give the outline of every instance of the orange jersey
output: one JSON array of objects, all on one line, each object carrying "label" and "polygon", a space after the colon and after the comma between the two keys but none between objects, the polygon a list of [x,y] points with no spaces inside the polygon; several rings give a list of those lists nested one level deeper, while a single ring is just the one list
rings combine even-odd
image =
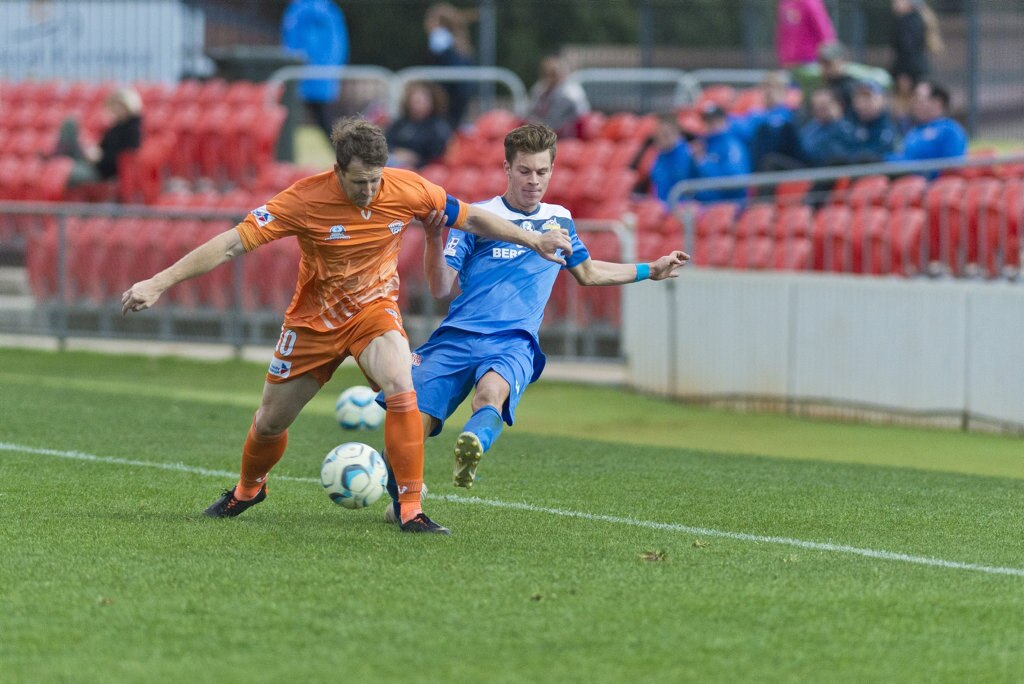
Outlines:
[{"label": "orange jersey", "polygon": [[300,326],[323,332],[337,328],[371,302],[382,300],[397,301],[399,284],[397,259],[403,235],[414,218],[424,219],[432,210],[447,211],[449,227],[462,227],[469,209],[462,202],[449,198],[443,189],[411,171],[384,167],[380,190],[368,207],[363,208],[351,202],[344,193],[334,172],[328,171],[301,180],[249,214],[237,227],[246,252],[275,239],[295,235],[301,250],[300,269],[295,293],[285,315],[285,326]]}]

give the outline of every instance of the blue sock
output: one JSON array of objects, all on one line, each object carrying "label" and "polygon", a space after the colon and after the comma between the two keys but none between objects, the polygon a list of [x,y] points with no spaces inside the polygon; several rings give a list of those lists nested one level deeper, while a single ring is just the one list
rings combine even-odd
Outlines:
[{"label": "blue sock", "polygon": [[463,431],[472,432],[479,438],[484,452],[488,451],[491,446],[501,433],[504,425],[501,415],[493,406],[487,405],[475,411],[464,427]]}]

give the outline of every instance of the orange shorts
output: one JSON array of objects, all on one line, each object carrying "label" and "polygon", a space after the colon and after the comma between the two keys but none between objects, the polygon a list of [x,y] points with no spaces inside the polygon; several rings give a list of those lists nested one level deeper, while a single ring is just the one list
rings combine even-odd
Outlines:
[{"label": "orange shorts", "polygon": [[371,341],[389,331],[396,331],[408,338],[403,328],[401,316],[397,304],[390,301],[382,300],[368,305],[339,328],[324,332],[302,327],[288,327],[287,322],[282,328],[266,378],[269,383],[279,384],[309,373],[322,386],[328,382],[337,368],[348,356],[359,357]]}]

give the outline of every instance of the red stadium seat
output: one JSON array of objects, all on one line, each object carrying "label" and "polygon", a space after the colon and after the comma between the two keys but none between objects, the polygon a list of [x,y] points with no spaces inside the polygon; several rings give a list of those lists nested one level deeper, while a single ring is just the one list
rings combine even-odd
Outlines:
[{"label": "red stadium seat", "polygon": [[769,268],[772,262],[774,247],[774,242],[772,238],[764,235],[752,235],[736,242],[733,253],[732,267],[742,269],[763,270]]},{"label": "red stadium seat", "polygon": [[630,112],[618,112],[609,117],[600,133],[600,138],[616,142],[634,139],[643,134],[641,120],[639,116]]},{"label": "red stadium seat", "polygon": [[780,207],[793,205],[803,203],[808,194],[813,186],[813,182],[809,180],[795,180],[782,183],[776,186],[775,193],[776,202]]},{"label": "red stadium seat", "polygon": [[592,140],[599,137],[607,119],[606,115],[598,111],[592,111],[579,117],[576,122],[578,137],[584,140]]},{"label": "red stadium seat", "polygon": [[943,176],[931,183],[926,192],[924,200],[924,207],[929,216],[928,231],[928,258],[931,263],[942,264],[947,270],[956,271],[958,259],[957,248],[960,242],[961,227],[957,210],[961,207],[966,191],[966,183],[964,179],[954,176]]},{"label": "red stadium seat", "polygon": [[739,209],[737,204],[729,202],[706,205],[700,213],[696,223],[696,232],[698,237],[704,237],[712,235],[732,235],[736,229],[736,219]]},{"label": "red stadium seat", "polygon": [[736,91],[735,87],[725,84],[717,84],[713,85],[704,86],[699,96],[695,105],[695,109],[699,110],[707,104],[714,104],[727,111],[731,108],[736,96]]},{"label": "red stadium seat", "polygon": [[773,232],[773,228],[775,217],[775,205],[770,203],[758,203],[750,205],[742,214],[737,224],[736,235],[737,239],[744,239],[757,236],[770,236]]},{"label": "red stadium seat", "polygon": [[793,238],[810,238],[812,230],[812,209],[805,205],[791,205],[780,210],[776,216],[773,232],[777,240],[787,240]]},{"label": "red stadium seat", "polygon": [[899,178],[892,182],[885,200],[886,207],[892,211],[906,207],[920,207],[928,182],[923,176],[911,175]]},{"label": "red stadium seat", "polygon": [[847,191],[833,201],[846,202],[855,211],[867,206],[882,206],[890,185],[888,177],[882,175],[872,175],[855,179]]},{"label": "red stadium seat", "polygon": [[[589,218],[613,220],[618,221],[625,221],[631,212],[631,204],[628,198],[620,197],[607,199],[596,205],[593,205],[588,212]],[[547,200],[553,202],[553,200]]]},{"label": "red stadium seat", "polygon": [[774,250],[771,259],[771,265],[774,270],[795,271],[811,270],[813,259],[813,250],[812,241],[804,236],[787,240],[777,241],[774,246]]},{"label": "red stadium seat", "polygon": [[443,188],[446,188],[446,182],[450,174],[450,169],[445,165],[441,163],[434,163],[426,166],[419,170],[419,174],[426,179]]},{"label": "red stadium seat", "polygon": [[840,205],[827,205],[815,213],[812,237],[812,266],[817,271],[849,272],[852,268],[852,254],[850,242],[850,226],[852,218],[852,212],[848,207]]},{"label": "red stadium seat", "polygon": [[766,108],[765,103],[764,91],[760,88],[756,87],[751,87],[737,91],[729,110],[733,115],[743,115],[756,110],[762,110]]},{"label": "red stadium seat", "polygon": [[[561,205],[568,207],[572,211],[570,192],[575,175],[575,170],[571,167],[558,165],[556,160],[556,166],[551,176],[547,190],[543,201]],[[560,159],[561,144],[559,142],[559,157]]]},{"label": "red stadium seat", "polygon": [[[963,213],[960,222],[966,245],[962,246],[960,252],[966,252],[965,257],[966,268],[972,272],[980,272],[986,275],[999,275],[1001,255],[1016,248],[1015,232],[1008,230],[1006,207],[1006,187],[1003,181],[993,178],[980,178],[969,182],[962,207]],[[951,213],[950,220],[956,220],[957,207]]]},{"label": "red stadium seat", "polygon": [[888,219],[887,231],[892,249],[892,260],[889,272],[896,275],[913,276],[921,272],[924,261],[924,238],[927,216],[924,210],[913,207],[905,207],[891,212]]},{"label": "red stadium seat", "polygon": [[855,211],[852,218],[850,240],[852,251],[852,272],[878,275],[889,272],[894,261],[887,227],[888,211],[882,207],[866,206]]},{"label": "red stadium seat", "polygon": [[698,266],[719,267],[727,267],[731,266],[735,240],[731,234],[713,234],[702,237],[698,237],[694,251],[691,255],[694,264]]},{"label": "red stadium seat", "polygon": [[567,168],[571,169],[575,169],[587,163],[586,150],[586,145],[585,141],[575,138],[569,138],[564,140],[559,140],[557,144],[555,163],[559,172]]},{"label": "red stadium seat", "polygon": [[511,111],[500,109],[491,109],[479,115],[474,122],[474,127],[477,135],[486,139],[491,144],[498,145],[510,131],[521,125],[522,119]]}]

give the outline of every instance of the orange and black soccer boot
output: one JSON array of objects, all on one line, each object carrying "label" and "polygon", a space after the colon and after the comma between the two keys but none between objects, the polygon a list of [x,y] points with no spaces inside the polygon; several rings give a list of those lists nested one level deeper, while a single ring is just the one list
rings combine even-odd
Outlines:
[{"label": "orange and black soccer boot", "polygon": [[255,497],[249,500],[240,500],[235,497],[235,488],[223,491],[223,495],[204,511],[204,515],[215,518],[235,517],[251,507],[263,501],[267,495],[267,487],[265,483]]},{"label": "orange and black soccer boot", "polygon": [[422,512],[417,515],[408,521],[399,525],[399,529],[403,532],[440,534],[445,535],[451,534],[450,530],[436,523]]}]

